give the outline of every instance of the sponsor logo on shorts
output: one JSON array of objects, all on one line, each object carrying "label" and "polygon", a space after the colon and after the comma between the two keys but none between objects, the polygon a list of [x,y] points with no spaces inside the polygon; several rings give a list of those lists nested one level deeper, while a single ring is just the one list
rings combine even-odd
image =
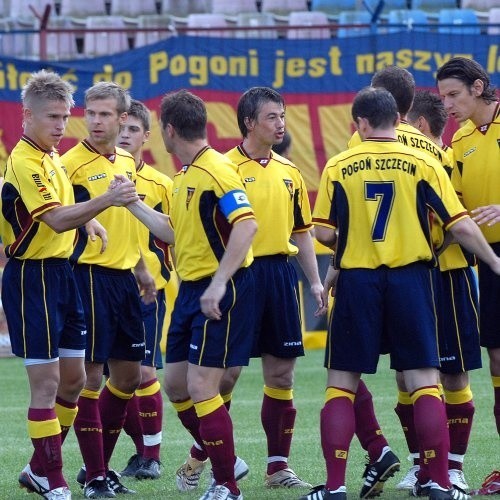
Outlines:
[{"label": "sponsor logo on shorts", "polygon": [[143,343],[135,343],[131,344],[131,347],[134,348],[143,347],[145,346],[145,342],[141,342]]},{"label": "sponsor logo on shorts", "polygon": [[283,345],[285,347],[295,347],[303,345],[301,341],[286,341],[288,342],[284,342]]},{"label": "sponsor logo on shorts", "polygon": [[198,350],[198,346],[193,344],[190,344],[190,348],[194,350]]},{"label": "sponsor logo on shorts", "polygon": [[81,331],[80,335],[82,336],[86,336],[87,332],[87,330],[81,330]]}]

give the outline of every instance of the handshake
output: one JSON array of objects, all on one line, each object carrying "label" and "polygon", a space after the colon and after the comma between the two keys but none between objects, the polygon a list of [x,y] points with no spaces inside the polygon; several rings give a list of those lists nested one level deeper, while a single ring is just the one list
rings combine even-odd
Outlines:
[{"label": "handshake", "polygon": [[115,175],[115,178],[111,182],[108,188],[107,194],[111,197],[111,205],[116,206],[129,206],[128,205],[139,201],[139,197],[137,193],[135,183],[130,180],[126,177],[122,175]]}]

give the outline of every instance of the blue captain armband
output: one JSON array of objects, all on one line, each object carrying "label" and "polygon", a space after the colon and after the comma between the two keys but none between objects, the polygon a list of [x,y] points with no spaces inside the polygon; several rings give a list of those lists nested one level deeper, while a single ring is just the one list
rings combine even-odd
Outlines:
[{"label": "blue captain armband", "polygon": [[251,206],[246,193],[242,190],[234,190],[227,193],[219,199],[219,205],[222,211],[227,219],[231,213],[238,209]]}]

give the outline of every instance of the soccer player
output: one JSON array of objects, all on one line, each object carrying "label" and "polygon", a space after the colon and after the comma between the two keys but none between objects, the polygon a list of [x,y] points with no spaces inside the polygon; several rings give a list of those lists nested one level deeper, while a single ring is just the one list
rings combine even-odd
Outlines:
[{"label": "soccer player", "polygon": [[[465,492],[468,488],[463,471],[463,461],[468,446],[474,413],[474,406],[468,371],[481,368],[481,354],[479,342],[479,306],[474,273],[471,266],[475,264],[475,258],[456,244],[450,244],[439,256],[439,268],[435,271],[436,285],[439,348],[440,360],[440,379],[443,387],[450,438],[450,450],[448,462],[450,480],[453,486]],[[448,117],[441,100],[437,94],[426,91],[416,91],[412,106],[407,116],[408,121],[437,144],[442,150],[443,157],[452,155],[452,150],[443,144],[442,136]],[[405,435],[414,464],[397,487],[401,489],[412,489],[416,481],[419,468],[418,444],[413,423],[413,407],[410,402],[405,407],[404,402],[410,398],[400,398],[398,408],[405,431]],[[439,224],[435,223],[433,227],[439,245],[443,244],[444,236]],[[450,176],[453,163],[452,159],[447,159],[446,168]]]},{"label": "soccer player", "polygon": [[[160,345],[166,309],[165,288],[169,280],[172,268],[170,262],[168,245],[156,238],[141,223],[139,240],[143,264],[148,272],[139,274],[142,299],[141,307],[146,337],[146,357],[141,364],[141,383],[128,405],[124,429],[132,438],[136,447],[136,453],[130,458],[126,468],[121,472],[121,476],[132,476],[138,479],[156,479],[160,477],[160,448],[162,437],[163,402],[160,384],[157,377],[157,370],[163,367]],[[121,127],[117,145],[132,154],[135,160],[137,176],[136,185],[140,198],[149,206],[160,212],[168,214],[170,210],[172,189],[172,179],[145,163],[142,158],[142,149],[150,134],[150,113],[146,106],[139,101],[132,99],[125,123]]]},{"label": "soccer player", "polygon": [[[238,165],[259,227],[252,245],[254,261],[251,267],[255,278],[257,292],[255,299],[255,328],[252,356],[261,358],[265,385],[261,413],[261,420],[267,439],[268,454],[265,486],[293,488],[311,486],[298,477],[288,464],[296,411],[293,402],[293,377],[296,358],[304,355],[298,297],[297,275],[288,257],[296,255],[309,281],[312,293],[318,305],[318,312],[324,312],[321,283],[311,236],[311,216],[308,195],[302,176],[295,165],[272,151],[272,146],[282,141],[285,127],[285,104],[282,96],[271,88],[254,86],[240,97],[237,109],[238,124],[243,137],[242,143],[226,154],[232,162]],[[222,380],[221,391],[223,395],[230,395],[241,371],[240,366],[227,372]],[[212,485],[202,498],[211,498]],[[189,460],[196,451],[192,448]]]},{"label": "soccer player", "polygon": [[[209,498],[238,500],[243,498],[236,482],[234,470],[236,460],[231,419],[220,393],[220,383],[226,368],[248,365],[252,339],[255,293],[253,276],[249,267],[252,261],[251,243],[257,228],[253,211],[248,201],[238,169],[227,157],[215,151],[209,146],[206,136],[207,114],[203,101],[188,91],[182,90],[164,95],[161,106],[161,123],[162,135],[167,151],[176,155],[184,166],[174,178],[172,205],[170,216],[175,233],[176,268],[181,282],[172,314],[166,345],[165,390],[182,423],[198,443],[203,443],[213,469],[214,486]],[[143,203],[135,203],[127,206],[158,237],[171,243],[172,233],[167,216],[151,209]]]},{"label": "soccer player", "polygon": [[[135,276],[139,271],[137,265],[140,258],[138,223],[128,210],[120,207],[111,209],[98,216],[98,220],[108,231],[109,244],[106,252],[102,253],[98,247],[86,238],[85,231],[80,227],[72,259],[76,278],[84,307],[87,329],[86,361],[85,365],[87,381],[78,401],[79,410],[74,426],[85,466],[78,475],[77,481],[83,486],[85,498],[113,497],[117,493],[131,492],[119,482],[119,475],[108,466],[125,418],[127,405],[140,383],[140,366],[145,357],[145,342],[139,290],[132,270],[135,266]],[[64,154],[62,158],[72,184],[77,202],[89,200],[101,194],[106,185],[117,175],[122,175],[133,181],[137,178],[134,158],[127,152],[115,146],[120,127],[124,124],[130,104],[130,95],[114,82],[99,82],[85,91],[85,119],[89,136]],[[101,392],[104,363],[109,367],[109,377]]]},{"label": "soccer player", "polygon": [[[496,224],[500,219],[500,173],[498,167],[500,163],[500,106],[494,87],[490,82],[490,78],[482,66],[473,60],[461,57],[455,57],[446,62],[437,72],[437,85],[447,113],[459,122],[467,122],[453,135],[452,144],[455,166],[452,175],[454,185],[466,208],[470,211],[497,255],[500,255],[500,225]],[[500,435],[500,310],[498,306],[500,299],[500,279],[485,263],[479,262],[480,328],[480,343],[489,352],[490,370],[494,392],[494,412],[497,430]],[[476,493],[482,495],[500,494],[500,470],[494,470],[485,480],[482,486]]]},{"label": "soccer player", "polygon": [[328,373],[325,403],[321,413],[321,441],[327,469],[326,485],[317,487],[302,499],[346,499],[345,474],[349,446],[355,431],[353,401],[361,373],[375,373],[380,352],[388,352],[391,357],[391,367],[402,372],[414,406],[414,416],[421,452],[425,454],[428,466],[417,495],[437,499],[466,500],[470,497],[450,485],[447,463],[449,444],[446,416],[437,385],[438,350],[436,344],[436,322],[432,290],[431,269],[436,263],[428,222],[428,209],[432,210],[443,225],[465,246],[500,274],[500,261],[460,203],[446,173],[438,162],[428,155],[409,148],[398,142],[395,129],[398,119],[397,105],[391,93],[384,89],[370,87],[360,91],[354,100],[351,113],[363,143],[329,160],[323,172],[313,217],[318,241],[331,248],[336,245],[334,268],[329,268],[325,293],[334,286],[336,299],[329,327],[325,363]]},{"label": "soccer player", "polygon": [[[86,202],[75,204],[71,185],[56,148],[63,136],[73,103],[73,88],[57,74],[42,70],[31,75],[21,93],[23,108],[23,135],[9,156],[4,173],[5,178],[1,194],[0,232],[8,260],[2,276],[2,302],[6,315],[13,354],[24,359],[31,395],[28,411],[28,432],[34,448],[34,455],[19,477],[20,486],[49,499],[71,499],[71,494],[62,472],[63,464],[61,446],[76,416],[78,397],[85,381],[84,358],[86,328],[81,301],[69,262],[77,227],[82,226],[108,207],[132,201],[137,197],[133,183],[123,184],[121,191],[105,190],[102,195]],[[107,235],[102,227],[94,221],[87,225],[88,237],[100,251],[106,248]],[[102,237],[102,242],[96,241],[96,236]]]}]

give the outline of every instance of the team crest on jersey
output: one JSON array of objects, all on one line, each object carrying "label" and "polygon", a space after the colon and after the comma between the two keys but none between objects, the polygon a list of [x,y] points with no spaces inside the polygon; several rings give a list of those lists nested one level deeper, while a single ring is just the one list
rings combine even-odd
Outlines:
[{"label": "team crest on jersey", "polygon": [[283,179],[283,181],[286,187],[290,194],[291,200],[293,197],[294,189],[293,185],[293,181],[289,179]]},{"label": "team crest on jersey", "polygon": [[195,188],[191,187],[187,187],[186,207],[187,210],[188,208],[195,191]]}]

